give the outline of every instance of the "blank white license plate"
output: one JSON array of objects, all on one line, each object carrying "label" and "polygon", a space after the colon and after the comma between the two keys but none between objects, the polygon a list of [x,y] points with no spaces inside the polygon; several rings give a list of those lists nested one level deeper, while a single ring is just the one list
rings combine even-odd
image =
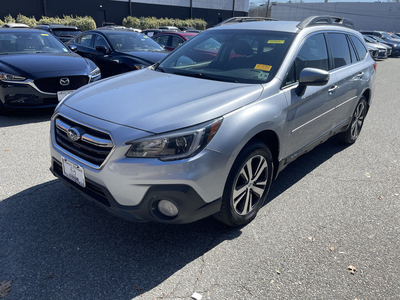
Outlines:
[{"label": "blank white license plate", "polygon": [[62,162],[63,175],[71,180],[76,183],[85,188],[85,184],[84,169],[80,166],[74,163],[63,157],[61,158]]},{"label": "blank white license plate", "polygon": [[58,91],[57,94],[58,101],[60,101],[64,99],[65,97],[75,91],[73,90],[69,90],[65,91]]}]

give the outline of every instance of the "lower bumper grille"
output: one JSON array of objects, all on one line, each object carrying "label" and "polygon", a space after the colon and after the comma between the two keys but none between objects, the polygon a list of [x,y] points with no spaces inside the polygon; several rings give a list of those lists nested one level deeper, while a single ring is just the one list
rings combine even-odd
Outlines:
[{"label": "lower bumper grille", "polygon": [[94,183],[87,179],[85,179],[86,185],[86,187],[84,188],[69,179],[63,175],[62,167],[61,163],[55,160],[53,160],[53,172],[59,177],[66,181],[77,189],[79,190],[93,199],[108,207],[111,207],[110,203],[107,198],[106,193],[103,189],[103,188]]}]

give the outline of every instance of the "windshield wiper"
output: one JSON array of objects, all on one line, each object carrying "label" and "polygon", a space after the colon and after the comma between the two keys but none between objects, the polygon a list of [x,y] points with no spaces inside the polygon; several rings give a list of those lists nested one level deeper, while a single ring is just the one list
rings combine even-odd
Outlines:
[{"label": "windshield wiper", "polygon": [[228,82],[232,82],[237,83],[238,81],[232,78],[216,76],[211,75],[202,73],[196,73],[182,72],[176,71],[178,72],[173,72],[173,74],[197,78],[213,80],[218,81]]},{"label": "windshield wiper", "polygon": [[166,72],[163,68],[159,67],[160,63],[161,62],[157,62],[157,63],[153,65],[153,70],[158,71],[165,73]]}]

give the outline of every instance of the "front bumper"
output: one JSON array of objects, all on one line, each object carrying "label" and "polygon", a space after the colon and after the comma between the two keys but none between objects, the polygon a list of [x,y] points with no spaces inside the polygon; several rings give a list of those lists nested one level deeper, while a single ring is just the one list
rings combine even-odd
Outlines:
[{"label": "front bumper", "polygon": [[[163,223],[180,224],[193,222],[211,215],[219,211],[221,206],[221,197],[207,204],[192,187],[183,184],[167,185],[158,185],[150,187],[139,204],[134,206],[128,206],[119,204],[105,187],[98,184],[86,178],[86,187],[84,188],[65,177],[63,174],[61,163],[53,158],[50,170],[57,177],[65,184],[71,188],[77,191],[86,198],[92,201],[110,213],[117,216],[130,221],[141,222],[145,222],[154,221]],[[167,199],[176,205],[179,210],[179,215],[173,218],[165,216],[159,212],[157,205],[161,199]]]},{"label": "front bumper", "polygon": [[394,47],[393,46],[392,51],[390,56],[400,56],[400,48]]},{"label": "front bumper", "polygon": [[[51,123],[51,172],[66,184],[79,192],[111,213],[130,220],[142,222],[151,221],[179,224],[192,222],[213,214],[220,210],[221,198],[232,159],[230,155],[225,154],[206,148],[196,156],[186,159],[164,162],[154,158],[128,158],[124,156],[130,147],[124,142],[150,134],[136,129],[115,124],[81,114],[68,108],[64,105],[63,110],[68,112],[68,117],[77,120],[96,129],[106,132],[112,137],[114,148],[101,166],[96,167],[76,155],[69,152],[57,143],[55,132],[55,116]],[[86,188],[81,187],[63,175],[61,163],[62,157],[66,158],[84,169]],[[169,200],[177,206],[179,212],[177,216],[173,218],[166,217],[158,211],[157,204],[162,199]]]},{"label": "front bumper", "polygon": [[[16,81],[4,81],[0,80],[0,108],[11,110],[24,109],[41,108],[56,107],[58,103],[57,92],[45,92],[41,90],[35,85],[33,80],[28,79],[20,82]],[[98,76],[94,78],[88,76],[89,83],[99,80],[102,76]]]},{"label": "front bumper", "polygon": [[23,109],[36,108],[55,107],[58,103],[57,94],[44,93],[37,90],[31,85],[17,82],[13,83],[0,81],[0,105],[7,109]]}]

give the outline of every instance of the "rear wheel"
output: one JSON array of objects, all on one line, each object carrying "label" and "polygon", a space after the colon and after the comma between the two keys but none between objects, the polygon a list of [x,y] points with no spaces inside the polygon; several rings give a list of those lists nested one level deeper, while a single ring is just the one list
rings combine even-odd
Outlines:
[{"label": "rear wheel", "polygon": [[238,156],[229,174],[225,187],[222,199],[221,211],[215,215],[216,219],[230,226],[239,226],[244,225],[253,220],[264,203],[268,193],[271,184],[273,171],[273,162],[271,153],[268,147],[262,143],[257,142],[247,146],[242,151]]},{"label": "rear wheel", "polygon": [[364,96],[362,96],[355,109],[352,118],[351,123],[347,130],[338,134],[337,137],[339,141],[345,144],[353,144],[357,139],[361,131],[365,118],[367,111],[367,104],[366,100]]}]

